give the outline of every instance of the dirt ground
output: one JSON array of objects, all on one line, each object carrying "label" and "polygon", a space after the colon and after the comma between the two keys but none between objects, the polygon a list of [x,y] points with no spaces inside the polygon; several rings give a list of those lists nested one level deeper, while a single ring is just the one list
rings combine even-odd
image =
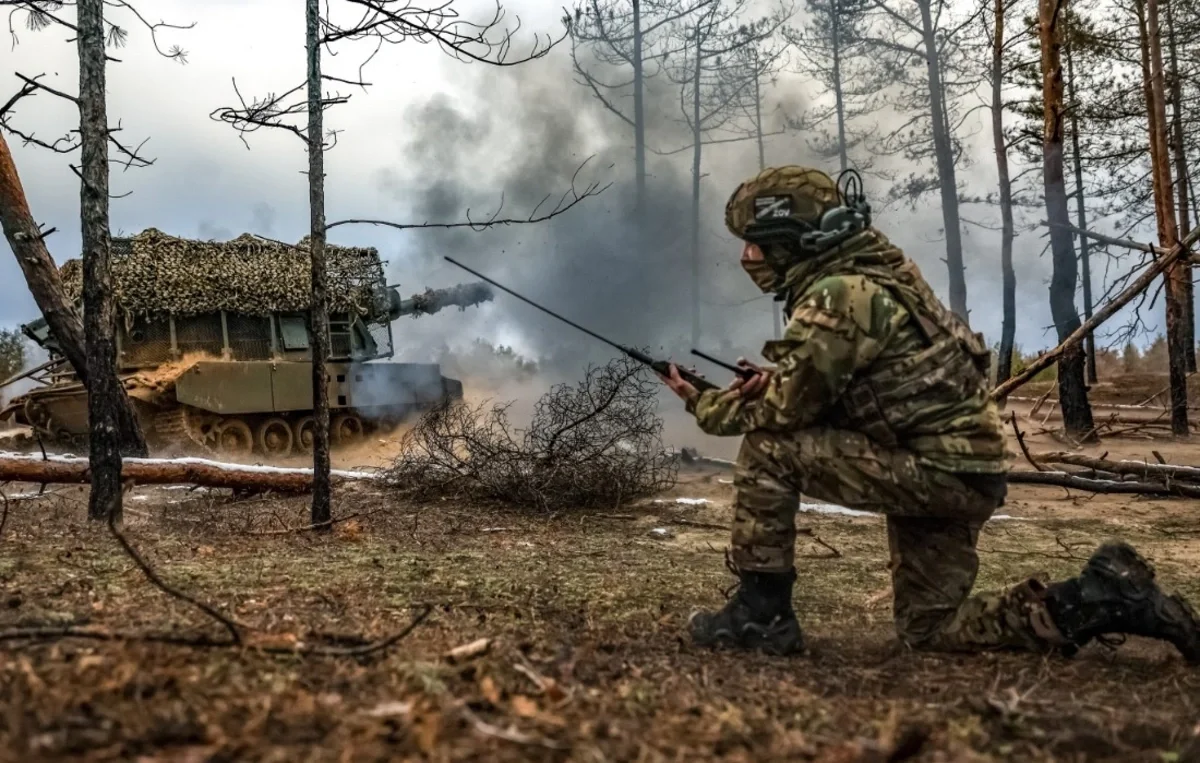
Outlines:
[{"label": "dirt ground", "polygon": [[[1002,761],[1196,761],[1200,754],[1200,668],[1188,669],[1170,646],[1133,638],[1115,650],[1095,644],[1071,659],[1013,654],[942,656],[906,652],[892,638],[885,536],[880,518],[806,511],[800,520],[816,537],[801,537],[797,604],[811,653],[787,659],[698,651],[683,638],[687,616],[695,606],[719,606],[731,578],[722,565],[732,493],[728,472],[686,469],[671,492],[603,513],[539,514],[451,501],[412,506],[369,484],[338,488],[333,533],[292,532],[306,523],[306,497],[234,499],[224,491],[138,487],[127,502],[125,533],[163,580],[216,606],[244,625],[252,643],[243,649],[109,641],[0,642],[0,760],[265,761],[487,760],[510,761]],[[83,489],[8,485],[8,516],[0,536],[0,629],[73,623],[124,631],[224,637],[219,624],[152,586],[105,528],[85,522]],[[981,538],[980,588],[1002,587],[1034,574],[1056,578],[1076,573],[1096,543],[1112,535],[1128,538],[1155,562],[1162,582],[1200,603],[1200,516],[1195,501],[1098,496],[1020,485]],[[268,654],[261,646],[361,644],[401,629],[426,604],[433,611],[409,636],[388,650],[360,658]],[[1148,460],[1155,449],[1173,463],[1200,464],[1200,446],[1179,441],[1109,440],[1087,451]],[[466,661],[449,658],[449,649],[490,638],[489,651]],[[1065,449],[1044,433],[1030,437],[1033,449]]]}]

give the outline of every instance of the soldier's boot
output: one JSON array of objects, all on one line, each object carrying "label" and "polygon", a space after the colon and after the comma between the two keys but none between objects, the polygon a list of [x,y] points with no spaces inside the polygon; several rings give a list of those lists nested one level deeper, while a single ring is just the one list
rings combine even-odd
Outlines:
[{"label": "soldier's boot", "polygon": [[759,650],[767,654],[783,656],[801,652],[804,648],[803,635],[792,605],[792,591],[796,575],[794,569],[783,574],[734,570],[739,579],[736,592],[719,612],[697,611],[689,617],[689,629],[694,644],[705,647]]},{"label": "soldier's boot", "polygon": [[1103,545],[1093,554],[1078,577],[1048,586],[1044,594],[1044,601],[1053,621],[1066,639],[1079,647],[1105,634],[1124,634],[1148,637],[1168,641],[1178,649],[1189,663],[1200,664],[1200,617],[1181,596],[1164,594],[1155,581],[1154,569],[1129,543],[1111,542]]}]

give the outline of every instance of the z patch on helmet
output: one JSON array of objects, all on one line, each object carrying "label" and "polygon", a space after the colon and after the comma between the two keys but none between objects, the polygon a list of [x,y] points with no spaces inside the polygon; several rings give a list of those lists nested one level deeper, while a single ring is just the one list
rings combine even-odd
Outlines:
[{"label": "z patch on helmet", "polygon": [[783,196],[762,196],[754,199],[755,215],[755,220],[764,220],[786,218],[792,214],[792,196],[785,195]]}]

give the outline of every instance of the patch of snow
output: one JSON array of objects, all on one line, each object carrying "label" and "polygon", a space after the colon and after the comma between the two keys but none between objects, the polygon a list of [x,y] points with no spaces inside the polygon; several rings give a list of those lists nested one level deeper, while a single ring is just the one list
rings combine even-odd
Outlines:
[{"label": "patch of snow", "polygon": [[[151,458],[125,458],[125,463],[153,465],[163,465],[204,466],[222,470],[264,474],[305,475],[310,477],[314,471],[310,468],[279,467],[263,465],[251,465],[235,464],[194,457],[183,457],[174,459]],[[9,459],[41,461],[46,460],[62,463],[79,464],[87,464],[88,460],[71,455],[50,455],[45,459],[39,454],[31,454],[0,452],[0,457]],[[346,479],[376,481],[381,479],[381,475],[370,472],[339,470],[331,470],[332,476]]]},{"label": "patch of snow", "polygon": [[718,483],[723,484],[730,484],[728,485],[734,484],[732,480],[721,479],[717,479]]},{"label": "patch of snow", "polygon": [[858,517],[883,516],[869,512],[851,509],[828,503],[814,503],[801,501],[799,507],[800,512],[807,512],[825,514],[831,514]]},{"label": "patch of snow", "polygon": [[653,537],[667,539],[673,538],[674,534],[667,528],[654,528],[648,533]]},{"label": "patch of snow", "polygon": [[655,498],[654,503],[661,504],[670,503],[686,505],[703,505],[711,503],[708,499],[696,498],[677,498],[672,500],[656,499]]}]

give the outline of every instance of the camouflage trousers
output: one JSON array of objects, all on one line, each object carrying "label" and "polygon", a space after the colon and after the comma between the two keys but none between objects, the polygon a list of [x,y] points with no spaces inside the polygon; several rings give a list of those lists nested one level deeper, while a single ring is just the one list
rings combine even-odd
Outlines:
[{"label": "camouflage trousers", "polygon": [[1007,591],[969,597],[979,568],[976,544],[981,526],[1003,502],[1004,488],[974,487],[955,475],[921,464],[912,452],[883,448],[859,432],[824,428],[813,428],[784,434],[755,431],[745,436],[735,470],[735,515],[732,538],[732,560],[739,569],[767,572],[790,570],[794,564],[795,522],[800,494],[842,506],[886,515],[890,549],[896,631],[902,640],[915,648],[949,651],[977,651],[1002,648],[1047,650],[1064,642],[1039,597],[1040,583],[1031,580]]}]

